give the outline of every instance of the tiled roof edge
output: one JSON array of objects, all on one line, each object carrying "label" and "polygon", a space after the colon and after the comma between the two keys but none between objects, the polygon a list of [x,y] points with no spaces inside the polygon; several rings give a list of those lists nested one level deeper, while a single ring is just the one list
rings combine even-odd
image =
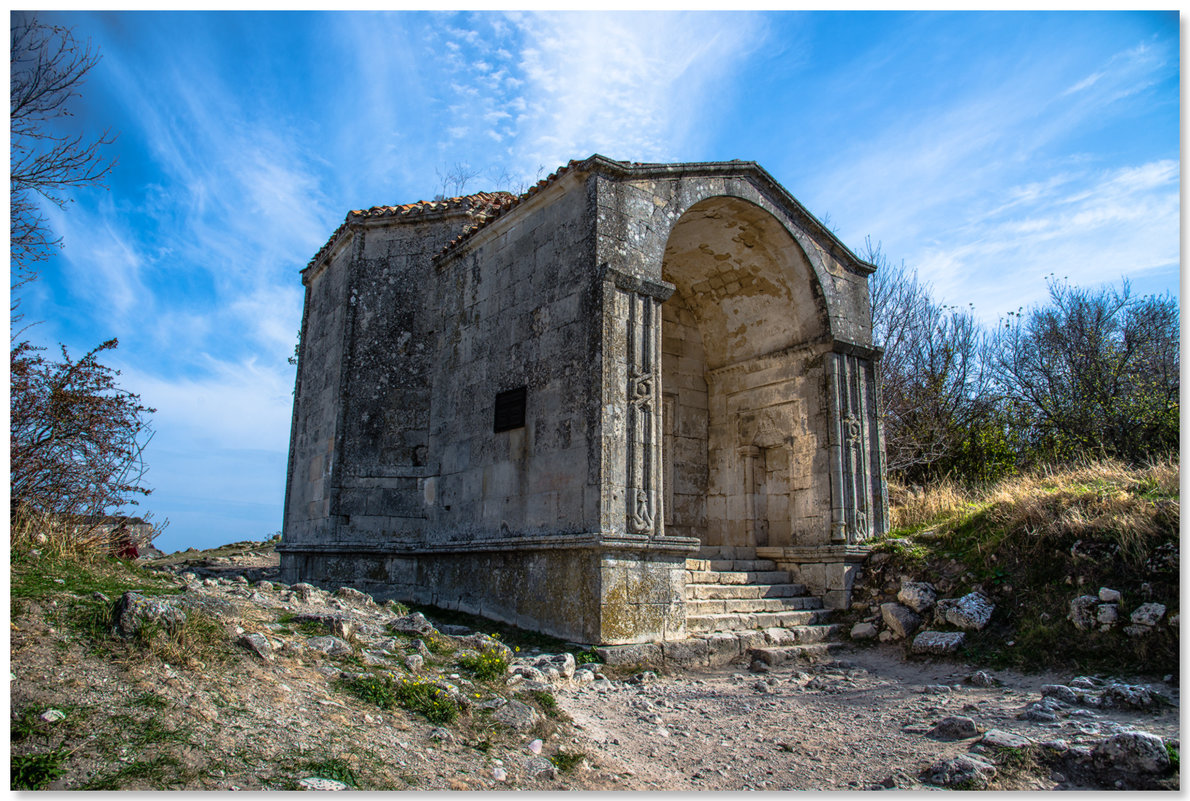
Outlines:
[{"label": "tiled roof edge", "polygon": [[355,210],[348,212],[345,219],[332,234],[307,265],[307,269],[313,267],[330,252],[342,234],[355,224],[368,220],[396,217],[401,220],[428,216],[435,212],[440,213],[463,210],[480,218],[490,213],[491,209],[513,202],[516,196],[507,192],[480,192],[469,195],[391,206],[375,206],[365,210]]},{"label": "tiled roof edge", "polygon": [[862,260],[829,229],[800,203],[766,170],[756,162],[739,160],[707,162],[663,163],[647,163],[615,161],[597,153],[583,160],[572,160],[519,196],[482,216],[446,245],[433,259],[438,262],[461,249],[475,234],[534,195],[539,193],[568,173],[577,172],[598,172],[622,179],[672,176],[677,174],[710,176],[715,175],[752,176],[807,225],[826,238],[838,255],[851,262],[855,269],[864,275],[875,271],[875,266]]}]

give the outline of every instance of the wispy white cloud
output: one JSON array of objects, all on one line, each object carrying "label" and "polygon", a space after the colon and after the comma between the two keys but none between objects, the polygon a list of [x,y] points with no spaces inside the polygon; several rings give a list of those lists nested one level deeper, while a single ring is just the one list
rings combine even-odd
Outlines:
[{"label": "wispy white cloud", "polygon": [[[431,48],[442,54],[451,96],[444,102],[450,113],[446,129],[452,141],[438,156],[443,163],[452,163],[459,147],[478,143],[477,151],[500,142],[496,150],[487,154],[489,163],[523,182],[533,181],[540,166],[547,170],[597,151],[612,157],[646,161],[677,158],[688,152],[714,116],[707,108],[716,91],[731,80],[747,55],[764,40],[764,25],[753,15],[554,13],[534,14],[518,12],[500,15],[460,14],[456,23],[428,33]],[[702,127],[693,123],[701,115]]]},{"label": "wispy white cloud", "polygon": [[200,354],[189,360],[193,371],[190,375],[170,379],[128,363],[116,362],[121,368],[123,382],[137,392],[146,404],[156,409],[153,419],[154,428],[160,431],[169,430],[178,441],[190,441],[196,447],[253,450],[277,450],[288,441],[293,384],[292,370],[270,365],[256,359],[234,362]]},{"label": "wispy white cloud", "polygon": [[1053,273],[1087,286],[1162,269],[1175,269],[1179,259],[1178,225],[1180,210],[1178,194],[1179,171],[1177,162],[1166,160],[1071,177],[1063,183],[1069,193],[1065,196],[1037,195],[1027,202],[943,233],[946,238],[920,251],[916,263],[921,274],[934,282],[937,289],[952,301],[971,299],[986,320],[1010,310],[1039,301],[1046,292],[1044,277]]},{"label": "wispy white cloud", "polygon": [[1111,115],[1113,106],[1164,78],[1172,68],[1158,48],[1145,44],[1105,58],[1100,68],[1064,89],[1054,78],[1031,84],[1023,75],[1004,74],[1003,80],[944,107],[913,110],[870,139],[855,141],[815,176],[817,203],[839,222],[845,240],[859,242],[868,234],[918,269],[945,301],[957,303],[976,302],[977,312],[987,319],[1045,296],[1043,276],[1055,272],[1087,284],[1115,280],[1127,274],[1175,267],[1178,260],[1178,162],[1169,159],[1108,169],[1093,156],[1082,157],[1062,145]]}]

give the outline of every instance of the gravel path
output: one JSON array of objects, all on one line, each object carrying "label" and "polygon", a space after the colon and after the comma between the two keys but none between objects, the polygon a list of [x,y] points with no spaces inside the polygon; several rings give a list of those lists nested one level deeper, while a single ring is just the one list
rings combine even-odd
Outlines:
[{"label": "gravel path", "polygon": [[[1061,738],[1072,745],[1093,741],[1128,726],[1166,737],[1178,737],[1178,709],[1166,707],[1159,714],[1113,710],[1072,717],[1050,725],[1016,719],[1026,704],[1039,699],[1041,685],[1061,682],[1072,677],[996,672],[1002,686],[983,688],[964,683],[974,669],[946,663],[905,663],[891,647],[854,652],[823,666],[782,667],[764,675],[734,671],[678,675],[636,685],[616,683],[605,689],[585,688],[558,693],[561,705],[588,736],[591,750],[603,767],[656,790],[742,790],[746,789],[857,790],[879,783],[905,788],[921,787],[917,775],[936,760],[967,752],[975,739],[943,743],[925,735],[943,716],[960,715],[972,718],[981,732],[993,728],[1021,734],[1037,742]],[[1075,789],[1075,785],[1052,778],[1023,772],[999,777],[994,789]],[[1163,684],[1158,689],[1177,703],[1178,689]]]}]

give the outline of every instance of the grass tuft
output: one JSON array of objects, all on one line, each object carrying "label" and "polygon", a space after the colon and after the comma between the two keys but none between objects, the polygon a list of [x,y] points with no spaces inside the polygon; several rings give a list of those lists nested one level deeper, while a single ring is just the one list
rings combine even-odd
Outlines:
[{"label": "grass tuft", "polygon": [[459,666],[472,672],[476,679],[488,682],[500,680],[506,675],[508,667],[508,661],[495,650],[491,650],[477,655],[466,655],[459,659]]},{"label": "grass tuft", "polygon": [[57,749],[46,752],[12,755],[10,766],[11,790],[41,790],[47,787],[51,782],[65,774],[63,764],[70,753],[63,749]]},{"label": "grass tuft", "polygon": [[460,711],[458,703],[447,692],[428,681],[407,678],[395,679],[390,676],[367,675],[362,677],[347,677],[339,679],[339,686],[360,699],[386,709],[398,706],[419,713],[430,722],[440,724],[450,724],[456,721]]},{"label": "grass tuft", "polygon": [[589,757],[584,751],[568,751],[560,750],[548,759],[563,773],[569,773],[583,763]]}]

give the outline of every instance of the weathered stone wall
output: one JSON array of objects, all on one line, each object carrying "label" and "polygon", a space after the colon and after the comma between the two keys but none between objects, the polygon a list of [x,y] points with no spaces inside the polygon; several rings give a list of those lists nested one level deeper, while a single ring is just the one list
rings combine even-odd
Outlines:
[{"label": "weathered stone wall", "polygon": [[[282,563],[287,579],[359,584],[361,575],[382,595],[465,610],[584,642],[636,642],[681,638],[685,633],[684,557],[697,548],[776,550],[772,557],[813,573],[817,548],[843,549],[831,564],[851,558],[847,546],[883,529],[881,458],[872,376],[866,266],[859,262],[769,178],[750,164],[628,166],[594,158],[541,185],[507,211],[442,251],[471,221],[464,206],[406,219],[365,219],[309,271]],[[496,394],[525,388],[525,426],[493,431]]]},{"label": "weathered stone wall", "polygon": [[342,247],[327,258],[323,265],[310,269],[304,277],[306,287],[291,436],[285,516],[285,537],[291,541],[321,541],[331,536],[333,521],[331,515],[332,471],[336,458],[337,427],[342,406],[342,368],[345,345],[345,326],[349,307],[348,294],[351,254],[350,247]]},{"label": "weathered stone wall", "polygon": [[[597,532],[599,464],[595,448],[599,420],[599,389],[600,319],[598,287],[591,254],[593,228],[582,184],[555,186],[521,210],[515,223],[482,238],[467,252],[442,264],[434,277],[434,300],[441,334],[432,372],[433,400],[429,443],[435,475],[427,489],[431,543]],[[525,427],[493,433],[493,409],[497,392],[527,387]]]},{"label": "weathered stone wall", "polygon": [[431,410],[431,374],[437,358],[438,314],[427,301],[427,290],[436,281],[431,260],[468,220],[463,214],[443,219],[364,229],[357,247],[360,256],[354,264],[353,309],[344,425],[343,472],[337,509],[354,542],[418,541],[426,527],[427,509],[426,484],[436,472],[428,444]]},{"label": "weathered stone wall", "polygon": [[668,535],[695,538],[703,537],[707,527],[707,497],[709,486],[707,441],[709,420],[705,354],[700,333],[693,312],[680,293],[675,293],[662,307],[662,379],[664,434],[663,447],[665,488],[665,530]]}]

